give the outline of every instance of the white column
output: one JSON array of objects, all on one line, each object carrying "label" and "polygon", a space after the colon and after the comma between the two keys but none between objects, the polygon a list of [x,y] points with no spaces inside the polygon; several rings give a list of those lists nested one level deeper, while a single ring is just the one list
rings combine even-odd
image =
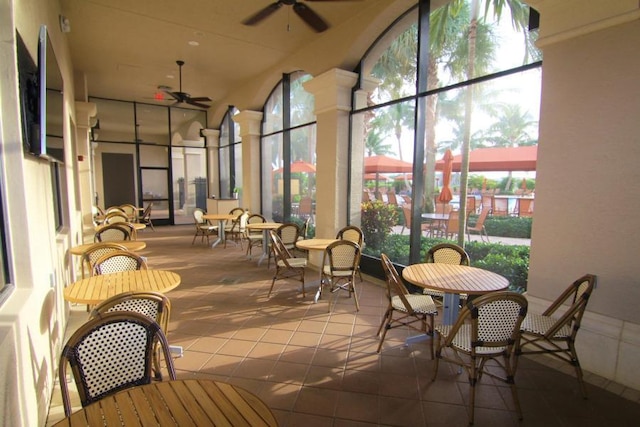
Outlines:
[{"label": "white column", "polygon": [[348,155],[349,145],[349,114],[351,110],[351,91],[357,81],[357,74],[339,69],[332,69],[303,84],[304,88],[315,96],[315,112],[317,120],[317,137],[316,150],[317,154],[316,207],[316,236],[320,238],[333,238],[341,227],[346,226],[347,212],[347,197],[349,161]]},{"label": "white column", "polygon": [[242,172],[243,182],[242,198],[239,205],[253,213],[259,213],[261,210],[260,199],[261,189],[260,184],[261,180],[260,173],[261,166],[260,151],[261,121],[264,113],[255,111],[246,110],[232,116],[234,122],[238,123],[240,127],[240,135],[242,142]]},{"label": "white column", "polygon": [[218,198],[220,176],[219,173],[219,154],[220,130],[216,129],[201,129],[201,135],[205,137],[209,160],[208,171],[208,190],[207,199],[214,193]]},{"label": "white column", "polygon": [[[91,117],[95,117],[97,113],[97,108],[95,103],[83,102],[75,102],[75,117],[76,123],[75,136],[76,152],[77,158],[72,160],[77,162],[77,169],[78,175],[75,179],[77,180],[75,185],[79,186],[80,204],[78,207],[82,213],[82,225],[88,227],[93,227],[92,209],[94,202],[94,181],[91,175],[93,169],[91,163],[92,157],[90,135],[90,121]],[[69,131],[73,132],[74,128]]]}]

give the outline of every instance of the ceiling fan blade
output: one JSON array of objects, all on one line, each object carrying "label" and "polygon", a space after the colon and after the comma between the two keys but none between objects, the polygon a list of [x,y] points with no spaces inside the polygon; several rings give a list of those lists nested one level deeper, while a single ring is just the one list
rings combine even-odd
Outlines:
[{"label": "ceiling fan blade", "polygon": [[242,20],[242,24],[250,26],[257,24],[278,10],[283,4],[281,1],[278,1],[264,8],[248,18],[243,21]]},{"label": "ceiling fan blade", "polygon": [[211,102],[212,100],[208,97],[189,97],[188,99],[192,101],[197,101],[195,102],[202,101]]},{"label": "ceiling fan blade", "polygon": [[210,108],[210,106],[208,105],[197,102],[196,102],[192,99],[190,98],[183,101],[187,104],[201,108],[206,109]]},{"label": "ceiling fan blade", "polygon": [[301,3],[294,3],[293,8],[294,12],[301,18],[311,27],[317,32],[322,32],[328,29],[328,24],[316,13],[311,9],[305,5]]},{"label": "ceiling fan blade", "polygon": [[165,91],[163,92],[167,94],[170,96],[176,100],[179,101],[183,100],[182,99],[181,92],[175,92]]}]

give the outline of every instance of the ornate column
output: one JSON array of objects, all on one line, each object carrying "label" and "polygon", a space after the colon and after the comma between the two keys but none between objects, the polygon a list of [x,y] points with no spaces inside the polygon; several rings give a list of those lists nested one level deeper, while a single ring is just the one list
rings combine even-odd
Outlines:
[{"label": "ornate column", "polygon": [[220,140],[220,130],[216,129],[202,129],[200,132],[201,136],[206,138],[206,144],[209,161],[208,177],[209,177],[207,198],[210,198],[213,193],[218,197],[219,181],[219,151],[218,151]]},{"label": "ornate column", "polygon": [[70,132],[75,132],[75,137],[72,141],[76,145],[75,150],[77,157],[74,161],[77,162],[77,180],[76,184],[79,188],[81,206],[78,207],[82,213],[82,222],[85,227],[93,227],[93,212],[94,198],[95,190],[93,186],[94,181],[91,176],[93,168],[92,163],[93,153],[90,139],[91,123],[91,118],[96,116],[97,112],[97,107],[95,103],[75,101],[75,129],[70,129]]},{"label": "ornate column", "polygon": [[317,136],[316,151],[317,155],[316,206],[316,236],[320,238],[334,238],[338,229],[346,225],[347,213],[347,197],[349,162],[349,114],[351,110],[351,91],[357,81],[357,74],[339,69],[332,69],[303,84],[304,88],[315,96],[315,112],[317,120]]},{"label": "ornate column", "polygon": [[242,142],[242,188],[240,206],[254,213],[259,213],[261,210],[260,198],[261,190],[260,184],[261,180],[260,173],[261,168],[260,147],[261,125],[263,113],[256,111],[246,110],[232,116],[234,122],[238,123],[240,127],[240,135]]}]

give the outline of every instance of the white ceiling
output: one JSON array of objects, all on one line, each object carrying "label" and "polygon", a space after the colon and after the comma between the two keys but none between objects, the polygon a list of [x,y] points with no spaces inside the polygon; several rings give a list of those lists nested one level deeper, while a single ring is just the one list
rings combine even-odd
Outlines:
[{"label": "white ceiling", "polygon": [[[208,96],[215,101],[238,89],[243,83],[277,65],[280,61],[363,13],[369,8],[380,8],[381,0],[301,0],[329,23],[330,29],[320,34],[313,31],[286,5],[257,26],[244,26],[241,21],[275,1],[268,0],[61,0],[63,13],[69,20],[71,31],[68,35],[74,71],[86,75],[89,95],[117,99],[144,102],[158,102],[162,105],[170,105],[171,101],[153,101],[159,85],[170,86],[174,92],[179,90],[178,67],[175,60],[185,61],[182,73],[182,90],[195,97]],[[192,46],[188,42],[197,42],[199,46]]]}]

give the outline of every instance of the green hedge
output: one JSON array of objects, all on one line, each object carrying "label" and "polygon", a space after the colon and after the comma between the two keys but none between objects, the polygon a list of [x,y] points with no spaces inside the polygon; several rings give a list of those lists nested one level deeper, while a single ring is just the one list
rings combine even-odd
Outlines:
[{"label": "green hedge", "polygon": [[[519,292],[526,292],[529,264],[529,246],[523,245],[505,245],[493,243],[469,242],[464,247],[470,257],[472,266],[488,270],[501,275],[508,279],[510,284],[509,289]],[[409,236],[392,234],[386,237],[382,243],[379,250],[366,245],[363,253],[379,259],[380,253],[384,253],[396,263],[403,265],[409,265]],[[425,259],[427,250],[436,244],[444,242],[452,243],[450,240],[429,238],[422,236],[421,241],[420,260]]]}]

